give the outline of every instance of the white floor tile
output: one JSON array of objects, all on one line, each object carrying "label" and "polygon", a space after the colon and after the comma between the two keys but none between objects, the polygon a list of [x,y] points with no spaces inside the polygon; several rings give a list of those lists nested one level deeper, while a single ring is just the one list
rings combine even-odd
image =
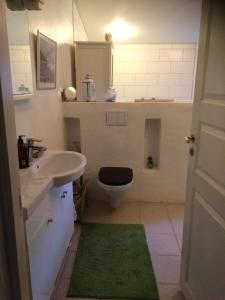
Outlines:
[{"label": "white floor tile", "polygon": [[173,284],[160,284],[158,285],[159,291],[160,300],[185,300],[185,299],[182,293],[179,285]]},{"label": "white floor tile", "polygon": [[183,235],[181,234],[176,234],[176,236],[180,249],[182,249],[182,239]]},{"label": "white floor tile", "polygon": [[149,233],[151,234],[147,234],[147,240],[151,255],[155,255],[153,254],[160,255],[180,255],[180,249],[177,241],[175,235],[171,234],[153,234]]},{"label": "white floor tile", "polygon": [[174,217],[170,219],[172,220],[171,221],[173,229],[176,234],[182,234],[183,232],[183,218],[181,217]]},{"label": "white floor tile", "polygon": [[162,283],[174,284],[178,284],[179,283],[180,265],[180,257],[178,256],[170,256],[156,255],[152,255],[151,257],[155,272],[157,282]]},{"label": "white floor tile", "polygon": [[170,217],[183,217],[184,215],[184,204],[183,204],[167,203],[166,205],[168,213]]},{"label": "white floor tile", "polygon": [[97,202],[92,204],[88,208],[87,212],[85,214],[84,221],[87,222],[105,223],[116,224],[135,224],[140,223],[140,203],[138,202],[125,202],[121,203],[119,208],[114,209],[110,208],[108,204],[99,202],[98,204]]},{"label": "white floor tile", "polygon": [[148,218],[141,218],[142,223],[145,225],[145,230],[147,233],[164,234],[173,234],[173,230],[172,225],[168,217],[150,217]]},{"label": "white floor tile", "polygon": [[162,216],[167,217],[168,214],[167,213],[166,205],[163,203],[155,203],[141,202],[140,204],[140,208],[141,218],[145,219],[150,217],[151,216]]}]

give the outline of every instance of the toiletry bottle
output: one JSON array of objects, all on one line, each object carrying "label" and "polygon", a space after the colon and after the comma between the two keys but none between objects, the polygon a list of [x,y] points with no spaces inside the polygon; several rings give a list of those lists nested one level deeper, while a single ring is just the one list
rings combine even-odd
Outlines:
[{"label": "toiletry bottle", "polygon": [[19,168],[22,169],[29,167],[29,153],[27,144],[24,143],[23,139],[24,135],[20,135],[18,139],[17,145],[18,149]]},{"label": "toiletry bottle", "polygon": [[154,166],[153,160],[152,156],[149,156],[147,159],[147,164],[148,168],[152,169]]}]

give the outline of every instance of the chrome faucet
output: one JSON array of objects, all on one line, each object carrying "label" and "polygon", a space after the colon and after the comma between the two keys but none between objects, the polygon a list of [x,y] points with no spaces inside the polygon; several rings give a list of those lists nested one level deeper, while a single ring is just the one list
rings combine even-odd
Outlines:
[{"label": "chrome faucet", "polygon": [[33,144],[36,142],[41,142],[41,140],[32,138],[27,138],[27,143],[29,151],[29,162],[32,162],[33,158],[37,158],[40,157],[47,148],[43,146],[38,146]]}]

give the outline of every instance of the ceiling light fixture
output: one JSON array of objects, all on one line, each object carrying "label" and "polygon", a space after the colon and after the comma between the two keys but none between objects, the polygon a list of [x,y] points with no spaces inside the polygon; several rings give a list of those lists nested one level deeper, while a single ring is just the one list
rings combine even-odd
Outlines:
[{"label": "ceiling light fixture", "polygon": [[110,24],[106,27],[106,31],[107,33],[111,33],[113,41],[122,41],[127,40],[131,38],[137,34],[137,28],[134,26],[130,24],[123,19],[116,19]]}]

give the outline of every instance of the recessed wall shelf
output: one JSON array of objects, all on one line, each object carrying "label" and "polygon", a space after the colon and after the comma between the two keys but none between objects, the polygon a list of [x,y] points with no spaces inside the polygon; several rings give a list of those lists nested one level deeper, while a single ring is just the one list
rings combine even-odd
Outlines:
[{"label": "recessed wall shelf", "polygon": [[145,125],[144,154],[144,168],[148,170],[154,169],[158,169],[159,167],[159,163],[160,143],[160,119],[146,119],[145,121]]},{"label": "recessed wall shelf", "polygon": [[80,119],[78,118],[66,118],[64,119],[65,129],[65,145],[66,149],[72,151],[81,152],[81,148],[80,129]]}]

